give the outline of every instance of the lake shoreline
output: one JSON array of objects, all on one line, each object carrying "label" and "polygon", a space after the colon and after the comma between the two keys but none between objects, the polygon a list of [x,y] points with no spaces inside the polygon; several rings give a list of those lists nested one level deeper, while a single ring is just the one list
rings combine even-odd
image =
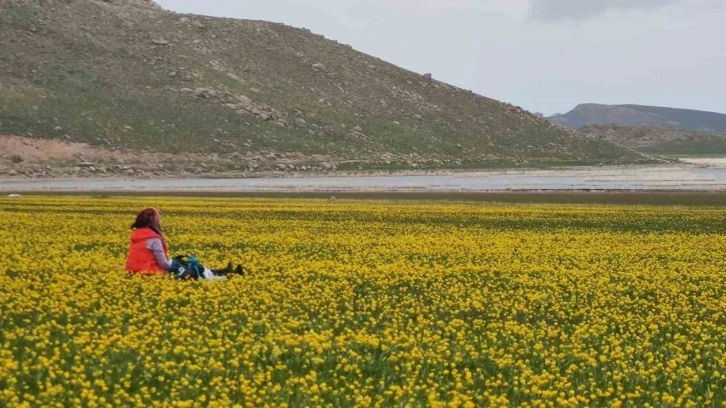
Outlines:
[{"label": "lake shoreline", "polygon": [[14,182],[73,181],[158,180],[220,180],[243,179],[285,179],[318,178],[392,177],[405,176],[415,177],[428,176],[484,176],[496,174],[547,174],[552,173],[644,169],[655,169],[726,168],[726,158],[718,157],[714,165],[694,162],[651,164],[578,166],[502,168],[470,169],[447,169],[425,170],[418,169],[398,170],[327,171],[323,172],[286,172],[276,171],[251,173],[247,174],[235,172],[223,173],[206,173],[190,176],[176,176],[164,175],[158,176],[150,174],[127,176],[113,174],[105,175],[86,175],[31,177],[20,175],[10,176],[0,175],[0,183]]},{"label": "lake shoreline", "polygon": [[[314,171],[269,171],[241,172],[237,171],[174,175],[170,173],[166,174],[142,173],[128,175],[109,173],[82,173],[71,175],[64,174],[30,175],[19,173],[14,175],[0,174],[0,183],[11,182],[61,180],[65,181],[102,180],[169,180],[192,179],[218,180],[229,179],[279,179],[358,177],[433,176],[477,176],[495,174],[532,173],[581,171],[611,169],[641,169],[658,167],[669,168],[681,168],[712,167],[712,164],[696,162],[699,158],[692,161],[683,161],[675,163],[623,164],[582,165],[566,165],[547,167],[516,167],[464,168],[381,170],[336,170]],[[711,159],[715,166],[726,168],[726,158],[719,157]]]},{"label": "lake shoreline", "polygon": [[582,190],[574,191],[558,190],[560,191],[508,191],[474,192],[341,192],[334,193],[314,192],[206,192],[195,191],[187,192],[163,191],[70,191],[48,192],[37,191],[19,192],[19,197],[11,199],[0,198],[6,205],[17,199],[30,199],[43,196],[66,197],[91,197],[101,200],[116,197],[162,197],[177,198],[181,197],[221,199],[304,200],[324,200],[332,203],[349,200],[440,202],[461,202],[503,204],[578,204],[586,205],[597,204],[630,205],[679,206],[702,206],[715,207],[726,206],[726,191],[586,191]]},{"label": "lake shoreline", "polygon": [[220,177],[210,178],[197,177],[189,178],[138,178],[122,177],[21,179],[15,178],[0,179],[0,192],[11,193],[63,193],[74,192],[99,194],[110,193],[147,193],[164,194],[199,193],[211,195],[222,193],[284,193],[288,194],[309,193],[333,194],[352,193],[483,193],[506,192],[550,193],[559,191],[582,192],[671,192],[686,191],[715,192],[726,191],[726,160],[719,158],[710,163],[705,161],[677,164],[573,167],[553,169],[503,169],[499,170],[413,171],[394,173],[369,172],[361,173],[294,174],[285,176],[233,178]]}]

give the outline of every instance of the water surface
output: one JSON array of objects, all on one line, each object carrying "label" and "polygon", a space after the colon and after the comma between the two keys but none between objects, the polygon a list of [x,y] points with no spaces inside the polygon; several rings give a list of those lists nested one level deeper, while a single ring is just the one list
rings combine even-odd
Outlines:
[{"label": "water surface", "polygon": [[488,171],[438,175],[404,175],[382,176],[253,178],[239,179],[142,179],[0,180],[0,191],[9,192],[19,191],[48,192],[78,191],[111,192],[157,191],[162,192],[204,191],[217,192],[373,192],[392,191],[442,192],[526,191],[531,190],[543,191],[556,190],[622,190],[637,191],[660,190],[726,191],[726,168],[713,166],[690,165],[677,165],[617,167],[592,167],[555,170],[516,170]]}]

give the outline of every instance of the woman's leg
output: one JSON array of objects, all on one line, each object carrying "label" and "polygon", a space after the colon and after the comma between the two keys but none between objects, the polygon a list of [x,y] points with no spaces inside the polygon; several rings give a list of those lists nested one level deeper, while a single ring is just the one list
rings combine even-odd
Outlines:
[{"label": "woman's leg", "polygon": [[233,265],[230,261],[225,268],[221,269],[212,269],[211,272],[218,276],[223,276],[232,273],[234,269]]},{"label": "woman's leg", "polygon": [[228,263],[227,267],[223,269],[212,270],[213,273],[218,276],[222,276],[231,275],[229,274],[244,276],[244,270],[242,266],[243,265],[239,265],[235,268],[234,269],[232,262]]}]

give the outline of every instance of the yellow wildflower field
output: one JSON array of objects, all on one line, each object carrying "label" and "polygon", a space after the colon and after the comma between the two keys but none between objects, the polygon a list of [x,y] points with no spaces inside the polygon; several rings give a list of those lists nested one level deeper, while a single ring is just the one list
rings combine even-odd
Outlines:
[{"label": "yellow wildflower field", "polygon": [[[553,407],[557,406],[726,407],[726,209],[677,207],[513,205],[471,203],[239,199],[26,197],[0,200],[0,246],[3,264],[0,274],[0,406],[361,407]],[[132,220],[147,205],[159,208],[172,255],[192,253],[211,266],[222,266],[229,260],[246,265],[250,275],[217,282],[183,282],[164,277],[129,277],[123,270]]]}]

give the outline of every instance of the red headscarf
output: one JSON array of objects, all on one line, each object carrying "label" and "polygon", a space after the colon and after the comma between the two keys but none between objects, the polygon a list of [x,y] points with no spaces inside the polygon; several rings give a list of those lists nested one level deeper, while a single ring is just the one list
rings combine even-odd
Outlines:
[{"label": "red headscarf", "polygon": [[160,223],[160,214],[158,210],[154,208],[147,208],[139,213],[136,218],[136,220],[131,226],[132,229],[143,228],[150,228],[162,236],[162,231]]}]

